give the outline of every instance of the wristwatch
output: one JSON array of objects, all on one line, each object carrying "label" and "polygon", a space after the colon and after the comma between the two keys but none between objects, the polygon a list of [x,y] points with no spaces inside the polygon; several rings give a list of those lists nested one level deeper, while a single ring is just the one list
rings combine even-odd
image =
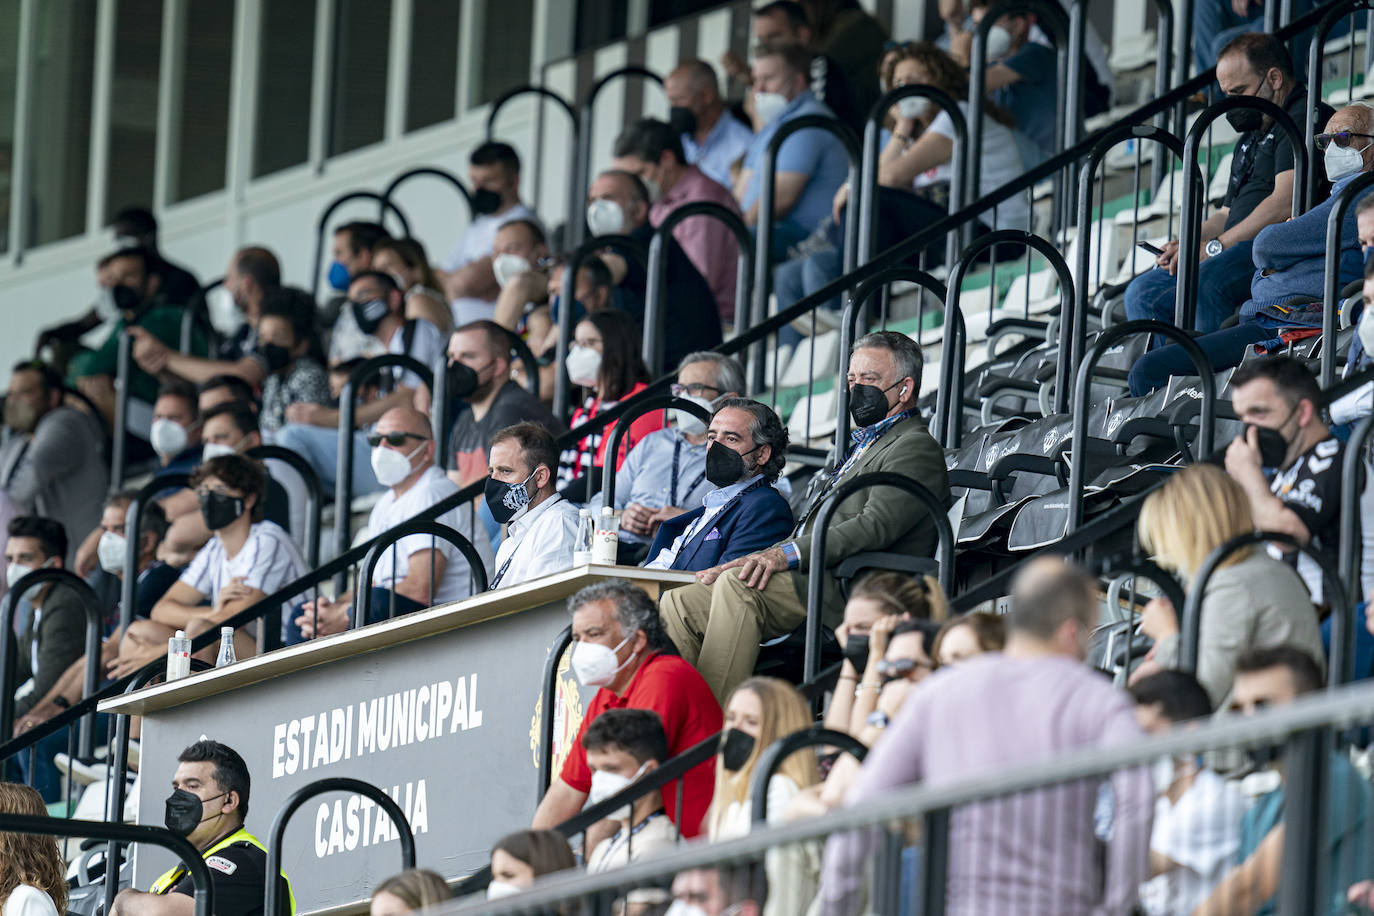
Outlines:
[{"label": "wristwatch", "polygon": [[1220,254],[1225,248],[1218,238],[1214,238],[1206,243],[1204,250],[1207,257],[1214,257]]}]

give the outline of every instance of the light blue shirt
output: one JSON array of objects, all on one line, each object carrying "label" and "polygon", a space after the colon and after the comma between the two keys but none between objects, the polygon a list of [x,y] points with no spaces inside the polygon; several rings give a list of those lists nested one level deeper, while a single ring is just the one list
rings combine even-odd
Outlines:
[{"label": "light blue shirt", "polygon": [[712,490],[705,495],[703,502],[705,510],[682,534],[675,538],[671,545],[662,549],[657,556],[645,564],[645,568],[666,569],[670,567],[683,547],[690,543],[699,533],[708,527],[730,501],[761,478],[762,474],[756,474],[734,484],[721,488]]},{"label": "light blue shirt", "polygon": [[745,153],[753,137],[752,131],[728,111],[723,111],[703,142],[698,145],[692,133],[683,133],[680,138],[687,163],[696,166],[706,175],[728,189],[732,187],[731,168]]},{"label": "light blue shirt", "polygon": [[[776,159],[776,171],[807,174],[808,180],[792,210],[785,217],[811,232],[831,213],[833,196],[848,177],[849,160],[844,145],[834,134],[818,129],[810,129],[791,136],[783,142]],[[752,173],[740,208],[746,212],[753,206],[759,194],[765,151],[776,131],[789,120],[808,115],[834,116],[832,110],[806,90],[793,99],[778,117],[764,127],[754,136],[746,154],[745,165]]]},{"label": "light blue shirt", "polygon": [[[691,508],[700,505],[713,486],[705,479],[705,457],[709,442],[693,445],[674,426],[648,434],[630,452],[621,468],[616,473],[616,509],[621,510],[633,503],[657,509],[672,506]],[[618,535],[622,540],[648,545],[653,539],[635,534],[622,527]],[[675,487],[673,469],[675,454],[678,466]]]}]

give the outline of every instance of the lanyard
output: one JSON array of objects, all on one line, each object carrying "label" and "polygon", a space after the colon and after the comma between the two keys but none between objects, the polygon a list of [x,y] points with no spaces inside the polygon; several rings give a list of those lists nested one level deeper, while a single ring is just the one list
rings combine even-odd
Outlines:
[{"label": "lanyard", "polygon": [[613,855],[623,836],[627,847],[627,862],[632,855],[632,842],[633,836],[640,832],[658,817],[665,815],[661,809],[647,816],[640,824],[633,827],[628,831],[621,829],[612,837],[611,844],[607,851],[606,859]]},{"label": "lanyard", "polygon": [[[671,467],[670,494],[667,506],[680,507],[678,496],[679,472],[680,455],[682,446],[682,439],[675,440]],[[697,489],[705,478],[706,473],[704,469],[699,474],[691,483],[682,497],[689,495]]]}]

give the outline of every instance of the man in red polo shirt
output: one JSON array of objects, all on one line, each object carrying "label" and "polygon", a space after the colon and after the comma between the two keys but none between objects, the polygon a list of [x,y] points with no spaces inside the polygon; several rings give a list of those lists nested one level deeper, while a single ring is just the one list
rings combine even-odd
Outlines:
[{"label": "man in red polo shirt", "polygon": [[[562,771],[542,800],[533,818],[533,829],[550,829],[581,811],[591,788],[591,775],[581,740],[588,727],[606,709],[635,708],[652,710],[660,716],[667,736],[670,756],[678,754],[721,730],[723,720],[720,705],[698,671],[679,656],[661,624],[656,603],[641,589],[624,580],[610,579],[582,589],[569,600],[573,639],[572,670],[583,685],[600,687],[591,703]],[[683,779],[681,816],[677,810],[678,783],[672,782],[662,787],[665,813],[680,827],[683,837],[697,837],[712,797],[714,786],[714,760],[707,760],[687,773]]]}]

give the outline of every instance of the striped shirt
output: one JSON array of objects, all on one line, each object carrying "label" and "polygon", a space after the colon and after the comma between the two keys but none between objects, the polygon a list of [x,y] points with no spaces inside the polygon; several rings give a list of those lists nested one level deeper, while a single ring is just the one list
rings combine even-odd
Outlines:
[{"label": "striped shirt", "polygon": [[296,545],[282,528],[269,520],[252,524],[248,537],[236,555],[229,558],[221,541],[217,536],[211,538],[181,575],[179,581],[190,586],[213,602],[221,589],[239,576],[247,587],[258,589],[268,595],[305,574],[306,565]]}]

